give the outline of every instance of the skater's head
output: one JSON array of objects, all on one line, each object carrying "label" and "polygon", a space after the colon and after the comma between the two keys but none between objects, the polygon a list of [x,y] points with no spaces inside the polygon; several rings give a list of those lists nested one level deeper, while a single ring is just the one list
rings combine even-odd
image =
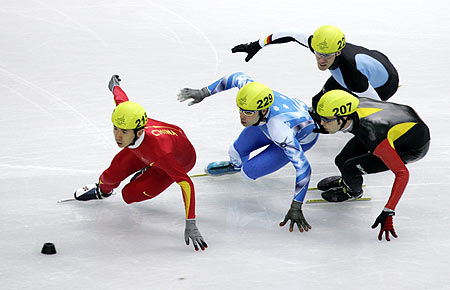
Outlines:
[{"label": "skater's head", "polygon": [[146,113],[143,107],[136,103],[130,101],[126,101],[118,105],[113,112],[112,117],[113,128],[114,135],[117,145],[121,148],[123,148],[134,144],[137,139],[144,133],[144,129],[146,124],[148,120]]},{"label": "skater's head", "polygon": [[311,40],[311,46],[314,51],[317,63],[319,69],[323,71],[328,69],[332,66],[336,59],[341,53],[346,44],[345,37],[342,31],[338,28],[334,26],[328,25],[324,25],[317,29],[314,33]]},{"label": "skater's head", "polygon": [[354,115],[359,104],[359,99],[351,94],[343,90],[332,90],[325,93],[320,99],[317,105],[317,112],[321,118],[321,124],[327,132],[332,134],[349,127],[352,119]]},{"label": "skater's head", "polygon": [[236,98],[236,102],[239,109],[240,115],[241,124],[245,127],[253,126],[257,126],[264,120],[267,115],[269,111],[269,107],[273,104],[274,99],[272,90],[266,86],[260,83],[254,82],[250,82],[241,88],[238,93]]}]

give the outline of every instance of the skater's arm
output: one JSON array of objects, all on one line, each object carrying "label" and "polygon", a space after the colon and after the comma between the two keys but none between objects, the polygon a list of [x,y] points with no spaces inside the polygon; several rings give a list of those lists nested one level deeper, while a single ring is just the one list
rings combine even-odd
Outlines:
[{"label": "skater's arm", "polygon": [[309,44],[311,40],[311,35],[309,38],[306,34],[299,32],[277,32],[253,42],[242,44],[237,45],[232,48],[232,53],[242,52],[247,53],[245,60],[247,62],[262,48],[270,44],[274,44],[290,42],[296,42],[303,46],[308,48],[312,51]]},{"label": "skater's arm", "polygon": [[99,186],[102,192],[106,193],[111,191],[119,186],[119,184],[135,171],[132,167],[132,165],[139,161],[137,159],[128,149],[124,149],[118,153],[111,162],[110,166],[102,173],[99,179]]},{"label": "skater's arm", "polygon": [[119,86],[115,86],[113,91],[114,99],[116,106],[123,102],[129,101],[129,100],[125,92]]},{"label": "skater's arm", "polygon": [[284,31],[282,32],[278,32],[271,34],[268,36],[260,39],[259,42],[260,46],[263,47],[272,44],[277,44],[291,42],[296,42],[301,45],[305,47],[309,47],[308,42],[309,36],[301,32]]},{"label": "skater's arm", "polygon": [[185,205],[186,219],[195,219],[195,191],[193,183],[191,179],[182,167],[176,160],[172,154],[169,153],[155,163],[155,166],[165,171],[180,187],[182,192],[183,200]]},{"label": "skater's arm", "polygon": [[393,171],[395,175],[395,180],[391,192],[389,199],[385,207],[389,209],[394,210],[400,199],[408,183],[409,177],[409,172],[405,165],[396,151],[391,145],[388,139],[384,139],[375,149],[373,153],[383,161],[389,169]]},{"label": "skater's arm", "polygon": [[223,77],[206,87],[199,89],[184,88],[177,94],[178,98],[177,99],[181,102],[189,100],[188,106],[196,104],[200,102],[205,98],[211,95],[236,87],[240,88],[239,89],[248,83],[253,81],[250,77],[243,73],[237,72]]},{"label": "skater's arm", "polygon": [[239,89],[246,85],[247,83],[252,82],[253,82],[253,79],[244,73],[240,72],[230,74],[221,78],[213,83],[207,86],[208,90],[211,94],[211,95],[227,90],[237,87]]},{"label": "skater's arm", "polygon": [[299,142],[295,137],[293,130],[283,122],[274,121],[270,120],[268,126],[271,137],[275,144],[279,146],[293,165],[296,171],[296,182],[294,200],[299,202],[303,202],[309,185],[311,174],[311,167]]}]

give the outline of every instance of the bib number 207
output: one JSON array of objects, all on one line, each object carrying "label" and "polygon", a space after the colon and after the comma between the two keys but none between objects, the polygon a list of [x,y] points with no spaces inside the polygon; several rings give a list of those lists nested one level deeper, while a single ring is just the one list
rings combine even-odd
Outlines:
[{"label": "bib number 207", "polygon": [[350,113],[352,108],[352,104],[350,102],[346,104],[339,107],[333,108],[333,112],[335,116],[342,115],[346,115],[349,111]]}]

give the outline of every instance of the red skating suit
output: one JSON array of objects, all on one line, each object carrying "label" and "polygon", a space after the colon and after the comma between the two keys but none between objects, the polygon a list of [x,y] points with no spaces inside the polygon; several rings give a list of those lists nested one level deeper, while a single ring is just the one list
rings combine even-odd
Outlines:
[{"label": "red skating suit", "polygon": [[[122,193],[123,198],[126,203],[132,203],[150,199],[158,195],[175,182],[180,185],[182,192],[186,210],[186,218],[191,219],[195,218],[195,193],[192,181],[187,174],[193,167],[196,161],[196,154],[194,148],[181,128],[177,126],[155,120],[149,118],[145,128],[145,133],[140,136],[134,145],[129,146],[123,149],[114,157],[109,168],[104,171],[100,177],[100,188],[102,192],[109,192],[113,189],[119,186],[122,181],[132,174],[148,166],[148,168],[145,173],[129,183],[123,188]],[[124,91],[118,86],[115,86],[113,92],[116,105],[129,100]]]}]

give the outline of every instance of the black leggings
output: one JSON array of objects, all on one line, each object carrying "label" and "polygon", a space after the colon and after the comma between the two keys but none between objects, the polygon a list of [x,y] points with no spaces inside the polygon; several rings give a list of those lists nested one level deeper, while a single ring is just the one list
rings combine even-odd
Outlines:
[{"label": "black leggings", "polygon": [[[371,174],[390,170],[381,159],[371,153],[363,143],[355,137],[348,141],[340,153],[335,157],[335,163],[339,169],[346,185],[350,187],[353,191],[358,192],[362,190],[363,179],[362,175],[367,174]],[[419,123],[412,128],[406,133],[394,142],[394,146],[397,152],[405,164],[417,161],[424,157],[428,151],[430,144],[430,136],[428,128],[425,124]]]}]

